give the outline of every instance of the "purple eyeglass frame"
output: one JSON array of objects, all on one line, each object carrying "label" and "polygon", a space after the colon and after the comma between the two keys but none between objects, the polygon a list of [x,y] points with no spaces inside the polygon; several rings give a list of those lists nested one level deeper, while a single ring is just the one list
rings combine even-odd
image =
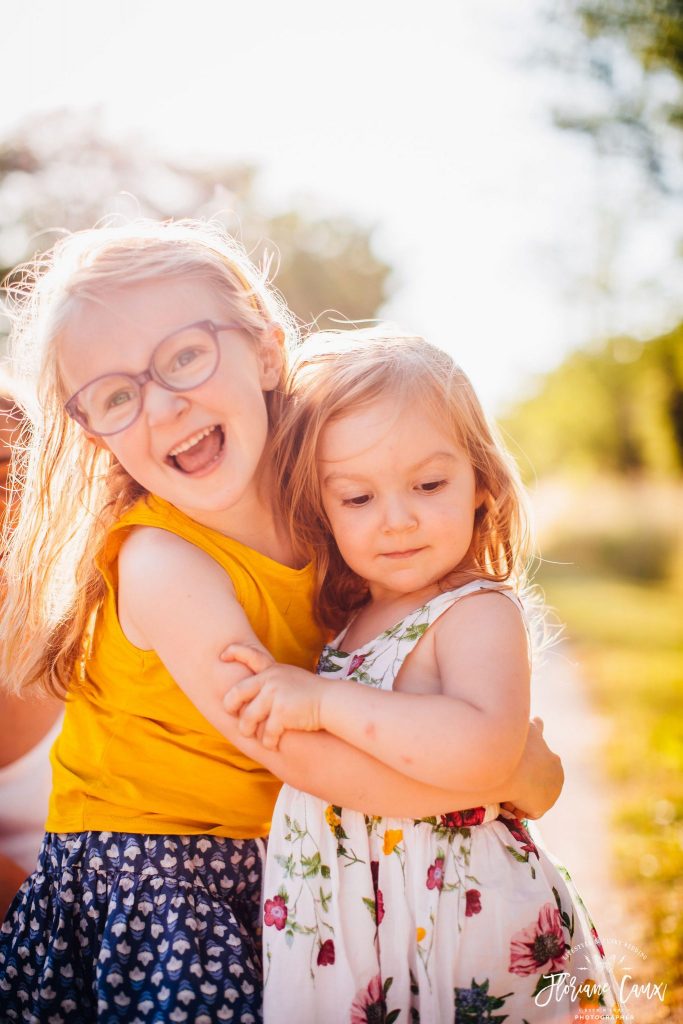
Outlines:
[{"label": "purple eyeglass frame", "polygon": [[[152,380],[167,390],[174,392],[180,392],[192,390],[209,380],[215,373],[220,363],[220,347],[218,343],[218,334],[223,331],[244,329],[242,325],[230,323],[218,324],[211,320],[207,319],[188,324],[178,328],[163,337],[155,346],[146,369],[138,374],[110,372],[92,379],[76,391],[64,404],[67,414],[89,433],[99,436],[112,436],[130,427],[138,418],[142,410],[142,389],[147,382]],[[208,376],[190,387],[174,387],[166,383],[154,369],[154,360],[159,349],[169,338],[193,328],[200,328],[212,337],[216,348],[216,362]],[[102,432],[95,430],[81,418],[77,408],[78,396],[97,382],[109,376],[121,377],[133,382],[139,389],[139,407],[134,417],[128,424],[113,431]]]}]

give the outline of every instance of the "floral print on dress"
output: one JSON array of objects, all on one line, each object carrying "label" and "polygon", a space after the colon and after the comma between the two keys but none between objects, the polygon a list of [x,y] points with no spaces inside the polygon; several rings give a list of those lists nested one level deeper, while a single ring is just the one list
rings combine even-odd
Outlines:
[{"label": "floral print on dress", "polygon": [[[560,971],[578,971],[610,990],[610,978],[594,928],[567,874],[543,850],[524,823],[503,814],[498,806],[469,808],[414,820],[362,815],[284,785],[277,803],[269,844],[264,895],[265,1024],[289,1024],[291,1020],[332,1024],[441,1024],[446,1020],[461,1024],[527,1024],[571,1018],[582,1009],[578,1002],[553,1002],[552,1009],[535,999]],[[390,691],[401,665],[433,622],[463,595],[497,586],[476,580],[461,589],[437,597],[355,652],[343,651],[343,634],[322,653],[317,671],[328,678],[352,679],[360,684]],[[580,965],[571,950],[583,945]],[[594,993],[584,988],[578,997],[588,1000]]]}]

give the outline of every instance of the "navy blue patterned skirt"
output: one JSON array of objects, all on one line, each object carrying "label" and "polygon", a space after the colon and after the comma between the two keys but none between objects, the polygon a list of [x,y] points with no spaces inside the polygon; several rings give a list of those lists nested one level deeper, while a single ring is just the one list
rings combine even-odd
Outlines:
[{"label": "navy blue patterned skirt", "polygon": [[211,836],[164,836],[90,832],[78,834],[46,834],[35,871],[19,890],[0,932],[0,1020],[57,1024],[195,1022],[233,1021],[254,1024],[261,1020],[262,986],[260,903],[265,840],[237,840]]}]

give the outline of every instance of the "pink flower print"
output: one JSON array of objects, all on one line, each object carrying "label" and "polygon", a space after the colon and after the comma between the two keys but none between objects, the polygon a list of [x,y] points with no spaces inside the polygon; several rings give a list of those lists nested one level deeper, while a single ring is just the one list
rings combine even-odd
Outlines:
[{"label": "pink flower print", "polygon": [[317,958],[317,965],[322,966],[333,965],[335,962],[335,951],[334,944],[332,939],[328,939],[322,943]]},{"label": "pink flower print", "polygon": [[440,816],[441,823],[443,827],[458,828],[475,826],[481,824],[484,820],[486,811],[484,807],[478,807],[462,811],[450,812]]},{"label": "pink flower print", "polygon": [[354,672],[363,664],[366,659],[366,655],[354,655],[351,660],[349,668],[347,672],[347,676],[351,675]]},{"label": "pink flower print", "polygon": [[596,929],[595,926],[591,926],[591,934],[602,959],[605,959],[605,954],[604,949]]},{"label": "pink flower print", "polygon": [[441,890],[444,883],[444,858],[439,856],[435,861],[428,869],[427,879],[426,884],[428,889],[432,889],[436,888]]},{"label": "pink flower print", "polygon": [[512,818],[507,818],[501,815],[497,820],[504,824],[516,841],[520,844],[522,851],[532,854],[539,858],[538,851],[527,830],[518,819]]},{"label": "pink flower print", "polygon": [[288,910],[284,899],[281,895],[277,895],[272,899],[265,900],[264,915],[264,922],[266,926],[274,926],[278,930],[282,930],[285,926],[288,914]]},{"label": "pink flower print", "polygon": [[472,916],[481,912],[481,894],[479,890],[473,889],[466,890],[466,917]]},{"label": "pink flower print", "polygon": [[371,1024],[384,1019],[384,996],[379,973],[370,982],[367,989],[360,990],[356,995],[351,1005],[350,1024]]},{"label": "pink flower print", "polygon": [[375,917],[377,925],[381,924],[384,916],[384,901],[382,891],[378,888],[379,870],[379,861],[371,861],[370,865],[375,901]]},{"label": "pink flower print", "polygon": [[384,909],[384,901],[382,891],[378,889],[375,896],[376,904],[376,921],[377,925],[380,925],[384,917],[385,910]]},{"label": "pink flower print", "polygon": [[537,921],[531,924],[513,935],[510,947],[510,961],[509,972],[524,976],[541,972],[550,973],[565,969],[567,949],[562,929],[560,914],[558,908],[549,902],[541,907]]}]

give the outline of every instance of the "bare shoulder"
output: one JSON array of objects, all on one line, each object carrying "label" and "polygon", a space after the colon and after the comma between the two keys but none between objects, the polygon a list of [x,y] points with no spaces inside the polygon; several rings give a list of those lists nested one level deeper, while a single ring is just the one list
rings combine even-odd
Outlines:
[{"label": "bare shoulder", "polygon": [[243,612],[238,603],[233,585],[227,572],[203,550],[169,531],[153,527],[141,526],[133,529],[124,541],[119,553],[118,617],[124,633],[132,644],[142,649],[158,649],[160,635],[175,628],[183,630],[184,625],[197,618],[208,624],[214,619],[228,623],[231,615],[243,619]]},{"label": "bare shoulder", "polygon": [[493,641],[498,651],[507,646],[527,651],[527,634],[523,614],[518,604],[503,592],[490,589],[483,589],[469,594],[456,601],[434,624],[434,637],[437,654],[446,647],[452,651],[452,644],[457,642],[459,646],[479,643],[483,640]]},{"label": "bare shoulder", "polygon": [[230,592],[234,592],[229,576],[216,561],[200,548],[170,531],[151,526],[136,526],[126,536],[119,553],[119,576],[120,586],[127,590],[129,586],[148,595],[171,584],[176,587],[197,575],[212,577],[221,582]]}]

